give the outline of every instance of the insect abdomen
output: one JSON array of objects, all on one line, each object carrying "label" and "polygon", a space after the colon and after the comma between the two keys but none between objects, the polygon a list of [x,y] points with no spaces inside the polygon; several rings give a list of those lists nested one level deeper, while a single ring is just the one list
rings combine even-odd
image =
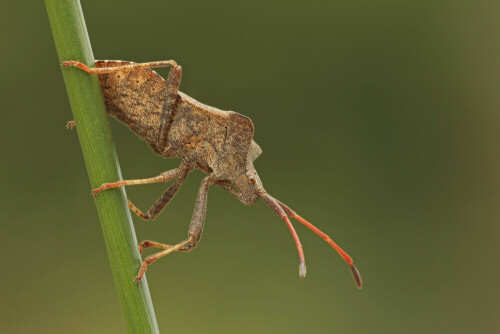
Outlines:
[{"label": "insect abdomen", "polygon": [[[166,144],[168,128],[171,122],[171,110],[167,110],[165,101],[166,97],[166,85],[164,80],[155,72],[149,69],[140,69],[132,71],[123,70],[99,75],[99,78],[107,110],[109,114],[115,117],[126,125],[134,132],[151,146],[156,153],[160,153]],[[132,62],[116,61],[96,61],[96,67],[110,67],[130,64]]]}]

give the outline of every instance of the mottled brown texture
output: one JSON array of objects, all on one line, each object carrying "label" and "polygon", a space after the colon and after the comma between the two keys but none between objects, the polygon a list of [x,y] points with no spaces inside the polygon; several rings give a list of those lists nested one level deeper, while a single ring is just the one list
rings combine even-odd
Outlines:
[{"label": "mottled brown texture", "polygon": [[[156,153],[166,158],[172,157],[181,158],[188,164],[195,163],[204,170],[213,172],[219,179],[233,181],[246,172],[246,163],[254,132],[253,122],[247,117],[231,111],[225,111],[205,105],[177,90],[181,80],[182,69],[172,60],[172,68],[166,81],[150,68],[125,69],[99,74],[100,81],[108,113],[121,121],[149,144]],[[116,67],[135,64],[130,62],[120,61],[96,61],[96,68]],[[254,148],[251,158],[255,160],[261,151]]]},{"label": "mottled brown texture", "polygon": [[[168,91],[165,80],[152,70],[146,69],[138,70],[123,70],[110,73],[100,74],[99,78],[101,85],[106,106],[107,112],[121,121],[125,124],[140,137],[150,144],[154,151],[160,154],[161,150],[162,134],[169,131],[164,131],[165,126],[170,124],[171,116],[172,112],[166,107]],[[114,61],[96,61],[96,67],[113,67],[130,64],[130,62]]]},{"label": "mottled brown texture", "polygon": [[[174,251],[188,251],[197,246],[202,234],[206,214],[208,189],[214,184],[220,186],[243,203],[249,205],[254,203],[262,197],[286,223],[290,230],[297,246],[300,260],[299,271],[300,277],[304,277],[306,272],[305,261],[301,243],[288,217],[292,217],[308,227],[332,245],[350,266],[357,283],[361,286],[361,279],[349,256],[325,234],[266,192],[252,163],[263,151],[253,140],[254,126],[251,120],[247,117],[232,111],[224,111],[201,103],[178,90],[181,81],[182,69],[175,61],[171,60],[136,64],[130,61],[96,61],[96,68],[89,68],[81,63],[73,61],[64,62],[64,66],[75,66],[91,74],[98,74],[108,114],[117,118],[148,143],[157,154],[166,158],[181,158],[181,163],[179,168],[165,172],[153,178],[106,183],[93,191],[96,196],[102,190],[124,186],[176,180],[145,214],[129,201],[129,206],[134,213],[147,220],[155,218],[171,200],[191,170],[199,168],[208,174],[201,183],[190,224],[187,239],[175,245],[163,244],[155,241],[145,240],[139,245],[139,249],[152,247],[164,250],[145,258],[135,282],[141,279],[149,264]],[[150,68],[170,66],[170,72],[166,81]]]}]

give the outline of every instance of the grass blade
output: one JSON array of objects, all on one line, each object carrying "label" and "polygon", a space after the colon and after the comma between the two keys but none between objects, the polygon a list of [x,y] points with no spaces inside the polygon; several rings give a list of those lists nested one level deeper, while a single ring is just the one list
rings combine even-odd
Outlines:
[{"label": "grass blade", "polygon": [[[133,282],[141,262],[137,247],[137,242],[126,200],[125,189],[102,192],[95,200],[105,242],[121,306],[129,333],[159,333],[146,279],[145,278],[137,285]],[[122,179],[117,157],[109,126],[101,92],[97,77],[89,75],[75,68],[62,69],[62,71],[84,158],[92,189],[103,183]],[[78,60],[92,67],[94,63],[92,51],[80,3],[78,0],[45,0],[46,6],[56,46],[60,64],[66,60]]]}]

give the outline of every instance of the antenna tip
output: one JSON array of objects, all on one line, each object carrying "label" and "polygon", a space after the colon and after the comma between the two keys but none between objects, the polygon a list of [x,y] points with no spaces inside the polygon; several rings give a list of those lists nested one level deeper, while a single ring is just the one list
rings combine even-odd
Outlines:
[{"label": "antenna tip", "polygon": [[358,288],[361,289],[362,287],[362,280],[359,272],[356,267],[352,264],[350,264],[350,268],[352,272],[353,276],[353,277]]},{"label": "antenna tip", "polygon": [[306,274],[306,267],[304,262],[301,262],[299,266],[299,277],[301,278],[305,278]]}]

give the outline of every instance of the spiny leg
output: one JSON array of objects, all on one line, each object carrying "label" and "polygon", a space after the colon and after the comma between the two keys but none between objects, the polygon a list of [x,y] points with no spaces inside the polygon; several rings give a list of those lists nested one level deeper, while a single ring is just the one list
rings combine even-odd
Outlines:
[{"label": "spiny leg", "polygon": [[151,220],[155,218],[166,206],[174,196],[182,184],[186,180],[187,173],[178,178],[158,199],[145,214],[139,209],[128,199],[128,204],[131,210],[140,217],[145,220]]},{"label": "spiny leg", "polygon": [[196,247],[201,237],[206,215],[208,189],[213,183],[209,175],[203,180],[198,193],[188,233],[189,237],[184,241],[173,246],[147,240],[142,242],[139,246],[139,249],[142,253],[142,248],[145,248],[145,244],[149,247],[164,248],[165,250],[147,257],[142,264],[139,272],[135,280],[136,283],[142,279],[142,277],[147,269],[147,266],[162,257],[175,251],[188,251]]},{"label": "spiny leg", "polygon": [[108,189],[132,185],[149,184],[154,183],[167,182],[182,175],[187,172],[186,166],[181,166],[181,167],[161,173],[161,174],[155,177],[142,179],[130,180],[125,180],[109,183],[105,183],[91,192],[96,195],[103,190]]}]

